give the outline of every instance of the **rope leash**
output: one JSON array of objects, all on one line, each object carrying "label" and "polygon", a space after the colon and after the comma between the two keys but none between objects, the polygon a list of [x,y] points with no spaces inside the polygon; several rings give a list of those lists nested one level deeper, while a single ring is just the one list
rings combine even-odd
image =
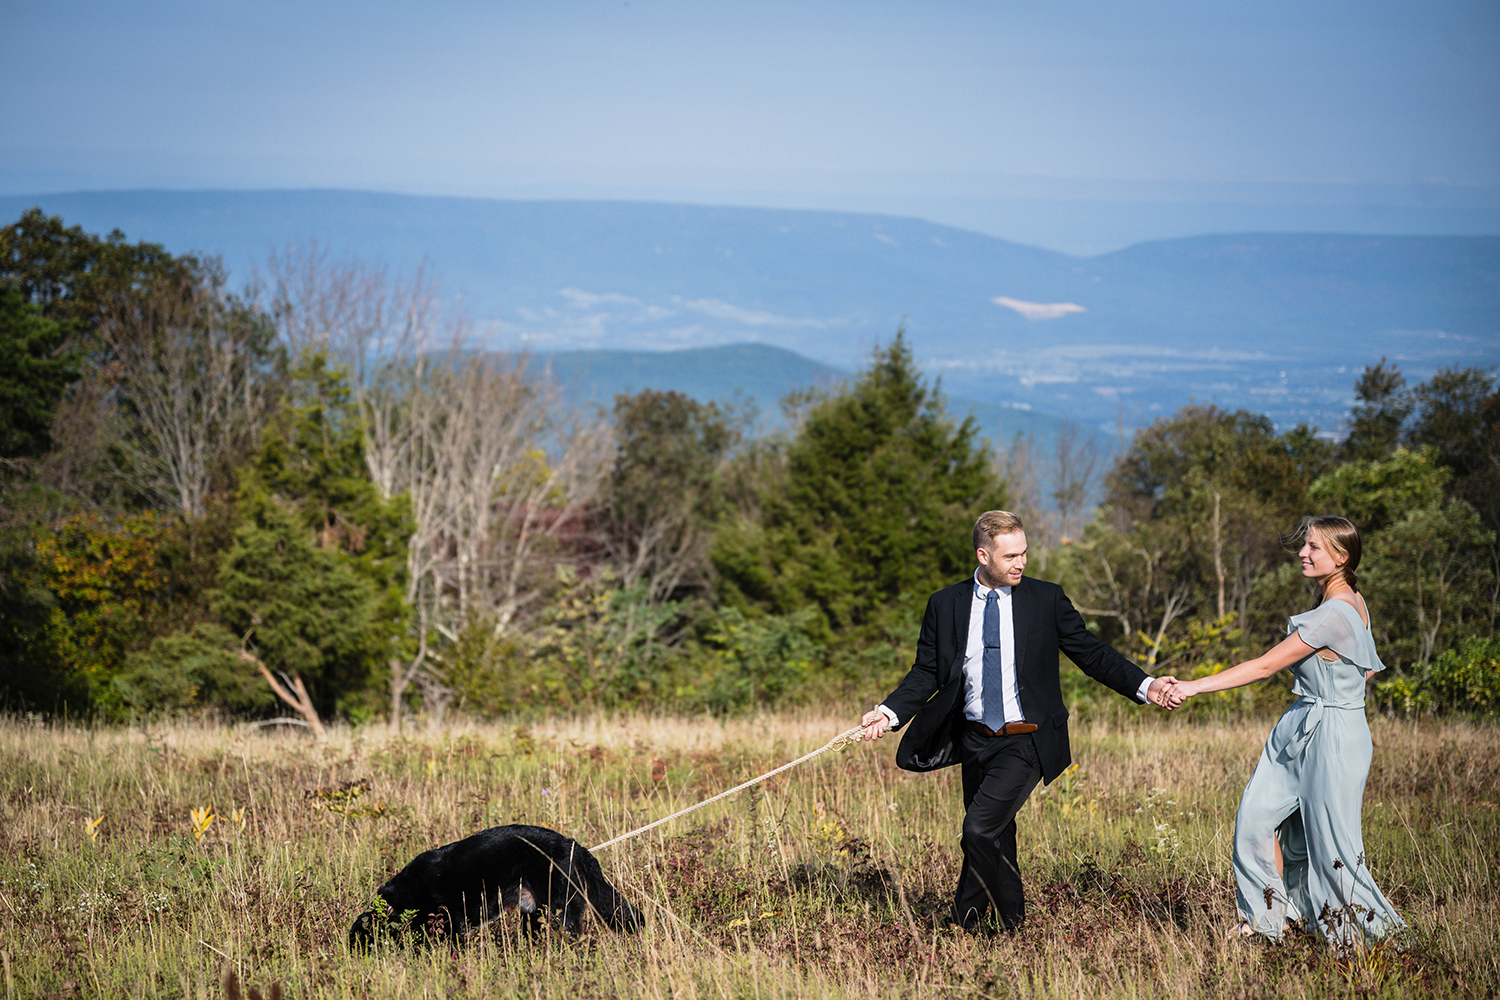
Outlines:
[{"label": "rope leash", "polygon": [[597,852],[648,831],[768,779],[791,768],[814,758],[830,750],[837,752],[857,741],[858,737],[864,730],[864,726],[856,726],[831,739],[827,744],[773,770],[658,820],[593,847],[592,851]]}]

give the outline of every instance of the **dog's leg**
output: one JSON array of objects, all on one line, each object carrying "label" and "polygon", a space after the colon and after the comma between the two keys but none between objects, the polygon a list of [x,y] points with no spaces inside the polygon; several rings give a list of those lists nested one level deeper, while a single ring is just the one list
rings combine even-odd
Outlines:
[{"label": "dog's leg", "polygon": [[568,899],[563,909],[563,920],[564,928],[568,935],[576,937],[581,934],[581,925],[585,904],[579,897],[573,896]]},{"label": "dog's leg", "polygon": [[523,928],[529,936],[534,936],[540,932],[542,927],[542,917],[536,897],[529,886],[522,880],[518,885],[516,896],[516,905],[523,917]]}]

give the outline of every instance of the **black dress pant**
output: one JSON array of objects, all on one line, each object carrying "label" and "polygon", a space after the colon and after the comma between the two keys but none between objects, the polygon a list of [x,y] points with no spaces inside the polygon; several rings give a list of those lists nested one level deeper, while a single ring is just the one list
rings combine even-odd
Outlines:
[{"label": "black dress pant", "polygon": [[1016,815],[1042,777],[1039,757],[1032,735],[990,736],[965,729],[962,736],[962,782],[966,810],[961,843],[964,859],[955,895],[953,918],[966,929],[973,929],[992,908],[1001,927],[1010,930],[1022,922],[1025,912],[1022,884],[1017,861]]}]

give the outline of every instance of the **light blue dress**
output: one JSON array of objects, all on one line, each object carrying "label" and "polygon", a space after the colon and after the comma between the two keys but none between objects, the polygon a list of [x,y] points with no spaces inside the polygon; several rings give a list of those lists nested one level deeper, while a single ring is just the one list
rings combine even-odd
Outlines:
[{"label": "light blue dress", "polygon": [[[1315,653],[1294,667],[1296,699],[1273,728],[1240,803],[1236,819],[1233,860],[1240,912],[1257,933],[1279,938],[1288,919],[1304,919],[1323,936],[1342,945],[1365,944],[1405,925],[1373,880],[1366,861],[1361,832],[1362,799],[1372,755],[1372,742],[1364,710],[1365,672],[1384,670],[1369,629],[1351,603],[1331,598],[1317,608],[1290,618],[1288,634],[1295,630],[1310,647],[1331,649],[1339,658],[1329,663]],[[1277,875],[1275,845],[1280,840],[1285,877]]]}]

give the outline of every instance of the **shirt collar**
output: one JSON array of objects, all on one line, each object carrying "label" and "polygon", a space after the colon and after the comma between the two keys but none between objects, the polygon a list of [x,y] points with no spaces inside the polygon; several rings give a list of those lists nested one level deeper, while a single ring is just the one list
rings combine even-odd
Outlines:
[{"label": "shirt collar", "polygon": [[[973,578],[974,584],[974,598],[980,600],[985,600],[991,588],[987,587],[979,579],[977,567]],[[1011,596],[1012,590],[1011,586],[1007,585],[995,589],[1003,596],[1007,597]]]}]

